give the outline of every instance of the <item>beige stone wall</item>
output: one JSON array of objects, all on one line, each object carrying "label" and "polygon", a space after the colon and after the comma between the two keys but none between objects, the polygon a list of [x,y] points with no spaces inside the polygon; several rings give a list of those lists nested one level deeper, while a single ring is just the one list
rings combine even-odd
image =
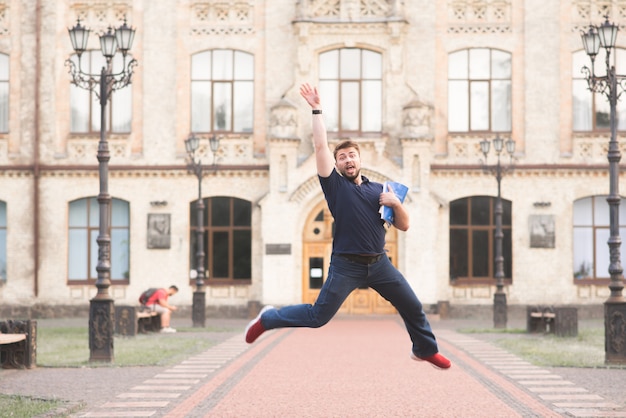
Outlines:
[{"label": "beige stone wall", "polygon": [[7,203],[7,279],[6,284],[0,286],[0,300],[4,303],[29,304],[35,293],[35,284],[33,280],[35,268],[31,255],[34,249],[33,232],[33,215],[32,211],[33,197],[32,176],[26,173],[8,170],[3,170],[0,182],[0,199]]},{"label": "beige stone wall", "polygon": [[[313,207],[323,199],[315,174],[310,135],[310,111],[298,94],[299,84],[318,80],[318,53],[337,47],[366,47],[382,53],[384,73],[383,136],[362,139],[364,173],[374,180],[394,179],[411,186],[406,205],[412,219],[412,229],[399,235],[398,259],[400,268],[426,305],[442,300],[461,305],[490,305],[495,286],[449,286],[449,202],[462,197],[497,194],[495,178],[480,171],[479,135],[452,135],[447,132],[447,54],[462,48],[485,47],[507,50],[513,54],[513,137],[517,144],[517,170],[503,180],[503,198],[513,201],[513,285],[506,288],[509,303],[521,305],[540,303],[601,304],[609,294],[606,286],[575,286],[572,281],[572,203],[580,197],[608,193],[605,138],[571,134],[571,54],[581,49],[579,29],[590,21],[601,23],[604,3],[615,20],[621,24],[621,1],[460,1],[446,0],[333,1],[249,0],[244,1],[100,0],[41,1],[38,14],[35,1],[0,0],[0,52],[10,54],[11,92],[10,134],[0,135],[0,198],[8,206],[8,281],[0,289],[0,304],[85,304],[96,292],[95,286],[67,286],[67,213],[70,200],[98,195],[97,136],[69,134],[69,76],[64,61],[73,53],[66,30],[79,19],[94,30],[90,46],[97,47],[97,31],[119,24],[124,16],[138,30],[131,53],[139,64],[133,77],[132,134],[108,137],[111,151],[109,190],[113,197],[129,200],[131,207],[131,285],[110,288],[116,303],[133,303],[144,287],[177,284],[182,291],[175,297],[178,305],[190,305],[193,287],[189,285],[189,204],[197,198],[197,179],[186,171],[184,143],[190,128],[190,55],[213,48],[235,48],[255,55],[254,134],[225,136],[215,157],[205,144],[199,151],[205,164],[215,160],[221,169],[204,177],[203,197],[228,195],[253,202],[253,274],[251,286],[207,287],[207,303],[213,306],[245,306],[250,299],[279,305],[301,302],[303,265],[302,229]],[[146,222],[148,213],[169,213],[172,220],[172,246],[165,251],[146,248]],[[529,248],[529,216],[552,215],[556,218],[556,246],[552,249]],[[266,255],[267,244],[291,244],[291,255]],[[617,42],[626,47],[626,37]]]}]

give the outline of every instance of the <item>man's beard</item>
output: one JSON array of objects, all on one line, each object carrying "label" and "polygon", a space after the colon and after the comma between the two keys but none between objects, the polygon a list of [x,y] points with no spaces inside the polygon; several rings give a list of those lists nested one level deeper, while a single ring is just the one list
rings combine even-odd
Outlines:
[{"label": "man's beard", "polygon": [[341,174],[346,178],[351,181],[353,181],[359,177],[360,175],[360,169],[357,169],[353,175],[348,174],[346,170],[345,169],[341,171]]}]

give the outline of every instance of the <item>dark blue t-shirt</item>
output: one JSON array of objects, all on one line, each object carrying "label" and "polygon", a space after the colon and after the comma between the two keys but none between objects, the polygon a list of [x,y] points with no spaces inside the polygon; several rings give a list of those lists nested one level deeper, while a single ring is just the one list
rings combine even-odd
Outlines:
[{"label": "dark blue t-shirt", "polygon": [[333,254],[380,254],[384,252],[385,238],[385,229],[381,220],[379,210],[380,206],[379,199],[383,186],[379,183],[369,181],[366,177],[362,175],[362,182],[360,186],[340,175],[334,168],[331,175],[325,178],[318,175],[320,183],[330,210],[335,220],[335,230],[333,244]]}]

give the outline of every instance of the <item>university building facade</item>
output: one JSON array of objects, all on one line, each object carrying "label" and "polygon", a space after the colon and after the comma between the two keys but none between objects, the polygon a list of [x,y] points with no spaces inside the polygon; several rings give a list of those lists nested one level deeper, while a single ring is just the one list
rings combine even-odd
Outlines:
[{"label": "university building facade", "polygon": [[[608,297],[609,177],[607,158],[609,104],[604,96],[589,92],[581,67],[591,65],[581,43],[581,31],[608,18],[620,25],[626,16],[626,5],[623,1],[403,0],[63,0],[0,0],[0,312],[5,316],[28,309],[52,315],[86,308],[96,293],[99,177],[96,157],[100,132],[100,108],[95,94],[72,85],[66,60],[78,62],[67,32],[78,20],[92,32],[87,49],[79,59],[83,70],[98,73],[104,63],[97,34],[126,22],[137,30],[130,54],[137,62],[130,86],[114,92],[107,106],[106,134],[111,153],[108,187],[111,198],[111,294],[116,304],[134,304],[144,288],[176,284],[180,290],[173,303],[190,307],[196,282],[189,275],[195,269],[198,179],[188,170],[185,141],[192,134],[201,139],[197,153],[205,167],[202,186],[207,315],[247,315],[250,306],[313,303],[326,276],[331,252],[333,224],[317,179],[311,136],[311,111],[298,92],[302,82],[319,87],[331,145],[348,138],[360,144],[364,175],[375,182],[398,181],[410,187],[405,204],[412,221],[408,232],[388,231],[387,252],[428,308],[447,302],[452,309],[490,312],[495,290],[495,204],[498,191],[495,177],[483,168],[496,162],[493,148],[485,159],[479,142],[499,138],[515,141],[513,158],[503,149],[502,166],[514,165],[502,179],[504,286],[509,306],[564,304],[598,311]],[[358,289],[340,310],[348,314],[393,313],[393,309],[372,290]],[[618,72],[626,70],[626,38],[621,37],[613,61]],[[626,106],[618,103],[618,133],[621,143],[626,125]],[[220,140],[215,153],[208,144],[212,135]],[[620,223],[626,226],[626,205],[621,205]]]}]

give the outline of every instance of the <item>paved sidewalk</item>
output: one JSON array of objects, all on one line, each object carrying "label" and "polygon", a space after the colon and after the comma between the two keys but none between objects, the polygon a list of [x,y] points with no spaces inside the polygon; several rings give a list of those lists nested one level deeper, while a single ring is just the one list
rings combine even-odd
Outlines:
[{"label": "paved sidewalk", "polygon": [[[0,371],[0,393],[47,394],[67,400],[87,400],[88,407],[72,417],[417,417],[626,417],[626,400],[623,395],[626,384],[626,370],[540,368],[527,363],[475,335],[457,333],[454,321],[431,321],[442,352],[451,358],[453,365],[449,371],[436,370],[426,363],[409,360],[410,342],[398,316],[383,317],[337,317],[321,329],[290,329],[270,331],[252,345],[243,343],[243,332],[234,333],[221,343],[172,367],[69,369],[38,369],[27,371]],[[72,384],[74,389],[69,398],[63,386]]]}]

